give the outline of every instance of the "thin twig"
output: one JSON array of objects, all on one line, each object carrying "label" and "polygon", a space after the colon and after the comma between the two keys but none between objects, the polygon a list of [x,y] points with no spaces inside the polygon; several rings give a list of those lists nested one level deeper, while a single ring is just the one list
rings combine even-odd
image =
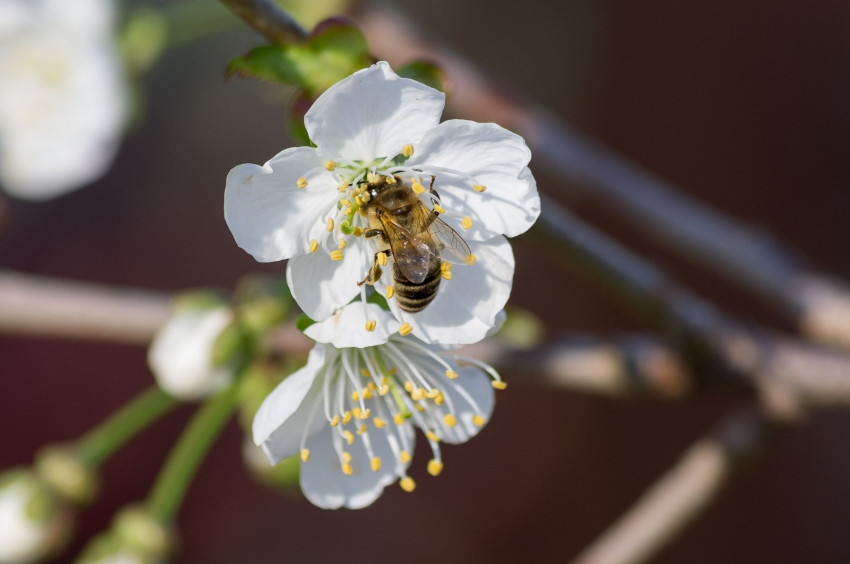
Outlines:
[{"label": "thin twig", "polygon": [[304,42],[308,36],[307,32],[285,12],[270,0],[220,0],[224,5],[270,41],[277,44],[299,44]]},{"label": "thin twig", "polygon": [[573,564],[636,564],[647,561],[666,546],[711,502],[716,498],[738,468],[757,454],[763,444],[778,427],[756,411],[747,410],[728,417],[713,432],[690,447],[675,466],[667,472],[617,521],[575,559]]}]

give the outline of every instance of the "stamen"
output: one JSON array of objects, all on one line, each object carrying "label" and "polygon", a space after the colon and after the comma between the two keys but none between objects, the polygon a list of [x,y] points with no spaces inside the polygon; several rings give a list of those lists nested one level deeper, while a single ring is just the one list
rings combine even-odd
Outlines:
[{"label": "stamen", "polygon": [[403,153],[402,153],[404,157],[409,158],[414,154],[414,149],[412,144],[405,144],[403,148]]},{"label": "stamen", "polygon": [[423,388],[419,388],[414,390],[411,394],[411,399],[415,400],[413,401],[418,401],[422,400],[425,396],[426,390]]},{"label": "stamen", "polygon": [[[351,397],[352,401],[359,401],[359,394],[357,390],[353,391],[350,397]],[[354,410],[354,412],[355,418],[357,414]],[[360,408],[355,408],[355,411],[356,410]]]},{"label": "stamen", "polygon": [[412,184],[412,189],[415,194],[419,195],[425,192],[425,190],[424,186],[420,183],[418,181],[414,180]]},{"label": "stamen", "polygon": [[373,423],[377,429],[381,429],[385,428],[386,424],[385,420],[379,417],[374,417],[373,419]]},{"label": "stamen", "polygon": [[338,244],[338,250],[342,250],[346,247],[347,243],[345,239],[341,239]]},{"label": "stamen", "polygon": [[477,414],[473,416],[472,420],[475,425],[480,427],[484,426],[486,422],[485,418],[480,415]]},{"label": "stamen", "polygon": [[362,425],[357,428],[357,435],[359,436],[365,434],[367,431],[367,427],[364,425]]},{"label": "stamen", "polygon": [[386,298],[389,299],[390,299],[393,297],[394,293],[394,288],[391,286],[387,286],[386,294]]},{"label": "stamen", "polygon": [[465,259],[466,264],[470,266],[474,265],[476,261],[476,258],[474,254],[469,254]]},{"label": "stamen", "polygon": [[372,471],[376,472],[380,470],[381,466],[381,461],[380,457],[373,457],[370,462],[371,467]]},{"label": "stamen", "polygon": [[471,219],[468,215],[463,218],[462,225],[463,229],[468,230],[472,227],[473,224]]},{"label": "stamen", "polygon": [[450,370],[446,370],[445,374],[447,378],[452,379],[456,379],[458,378],[458,374],[456,371]]},{"label": "stamen", "polygon": [[477,184],[475,184],[474,183],[473,188],[476,192],[483,192],[486,190],[486,186],[481,185]]},{"label": "stamen", "polygon": [[366,331],[371,332],[375,330],[377,321],[375,320],[367,320],[365,324],[365,327]]},{"label": "stamen", "polygon": [[442,206],[438,204],[434,204],[433,208],[435,212],[436,212],[439,214],[444,214],[446,210]]},{"label": "stamen", "polygon": [[329,171],[334,171],[337,167],[337,163],[331,160],[327,160],[324,165],[324,168]]},{"label": "stamen", "polygon": [[362,369],[361,370],[361,375],[362,375],[367,378],[371,378],[371,374],[368,369],[364,368]]},{"label": "stamen", "polygon": [[344,256],[342,251],[338,249],[333,251],[330,254],[330,258],[335,261],[343,260]]},{"label": "stamen", "polygon": [[310,457],[310,453],[309,449],[305,448],[304,447],[301,451],[301,458],[302,462],[306,462],[308,461]]},{"label": "stamen", "polygon": [[350,463],[352,459],[352,455],[349,453],[344,451],[341,453],[341,457],[344,463]]},{"label": "stamen", "polygon": [[426,437],[428,440],[436,443],[440,440],[439,438],[434,431],[428,429],[425,433]]},{"label": "stamen", "polygon": [[317,241],[318,240],[312,239],[310,243],[309,250],[310,253],[314,253],[318,250],[319,246],[319,245]]},{"label": "stamen", "polygon": [[347,425],[351,420],[353,414],[349,411],[345,411],[342,421],[343,425]]},{"label": "stamen", "polygon": [[399,328],[399,332],[402,336],[406,336],[409,335],[412,331],[412,326],[407,322],[406,322]]},{"label": "stamen", "polygon": [[413,479],[408,476],[400,480],[399,484],[401,488],[405,491],[409,493],[414,491],[416,485]]},{"label": "stamen", "polygon": [[342,432],[345,438],[345,439],[349,445],[353,444],[354,440],[354,436],[351,432],[351,431],[346,430]]},{"label": "stamen", "polygon": [[342,472],[347,476],[348,476],[352,475],[353,471],[352,466],[348,463],[343,463],[341,469],[342,467]]},{"label": "stamen", "polygon": [[305,188],[308,184],[306,177],[301,176],[303,177],[298,178],[297,183],[297,189],[301,189]]},{"label": "stamen", "polygon": [[354,231],[353,233],[355,237],[359,237],[362,236],[363,232],[362,228],[359,226],[355,226]]},{"label": "stamen", "polygon": [[411,456],[406,450],[402,450],[400,454],[399,458],[402,463],[407,463],[411,461]]},{"label": "stamen", "polygon": [[429,474],[435,477],[441,473],[443,469],[443,463],[439,461],[431,459],[427,466],[427,470]]},{"label": "stamen", "polygon": [[347,191],[350,185],[347,183],[343,183],[339,185],[338,190],[339,192],[343,192]]},{"label": "stamen", "polygon": [[335,427],[339,425],[340,421],[340,416],[337,414],[335,414],[329,424],[330,424],[331,427]]},{"label": "stamen", "polygon": [[492,381],[491,384],[493,388],[499,390],[503,390],[507,388],[507,383],[501,380],[497,380],[499,381]]},{"label": "stamen", "polygon": [[362,203],[367,203],[371,200],[371,196],[368,192],[364,192],[360,197]]},{"label": "stamen", "polygon": [[444,421],[447,426],[449,427],[453,427],[457,424],[457,420],[455,416],[451,414],[446,414],[444,417]]},{"label": "stamen", "polygon": [[396,413],[393,418],[394,419],[394,423],[399,426],[403,425],[405,423],[405,419],[403,415],[400,413]]},{"label": "stamen", "polygon": [[329,232],[332,232],[334,227],[334,222],[333,218],[328,218],[326,230]]}]

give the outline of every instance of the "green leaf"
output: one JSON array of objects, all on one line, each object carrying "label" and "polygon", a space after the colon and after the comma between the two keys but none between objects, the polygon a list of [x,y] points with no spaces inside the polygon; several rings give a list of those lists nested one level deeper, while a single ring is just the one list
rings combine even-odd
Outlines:
[{"label": "green leaf", "polygon": [[433,62],[422,60],[407,63],[396,71],[399,76],[412,79],[427,85],[448,94],[448,83],[444,72],[440,66]]},{"label": "green leaf", "polygon": [[356,71],[370,65],[372,61],[368,54],[368,44],[363,34],[357,27],[345,20],[335,19],[319,24],[305,45],[269,45],[256,48],[246,55],[231,61],[227,68],[227,77],[235,74],[257,78],[263,80],[293,85],[302,88],[312,99],[335,83]]}]

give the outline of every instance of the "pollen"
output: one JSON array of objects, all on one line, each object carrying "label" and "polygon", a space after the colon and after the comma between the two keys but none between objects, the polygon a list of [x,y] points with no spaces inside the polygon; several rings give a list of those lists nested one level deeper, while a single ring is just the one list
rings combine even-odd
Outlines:
[{"label": "pollen", "polygon": [[414,154],[414,149],[412,144],[405,144],[403,148],[403,153],[402,153],[404,157],[409,158]]},{"label": "pollen", "polygon": [[423,185],[417,181],[414,181],[412,185],[412,191],[418,195],[424,193],[425,189]]},{"label": "pollen", "polygon": [[371,200],[371,196],[368,192],[364,192],[360,197],[362,203],[367,203]]},{"label": "pollen", "polygon": [[475,184],[474,183],[473,188],[476,192],[483,192],[486,190],[486,186],[481,185],[477,184]]},{"label": "pollen", "polygon": [[367,320],[365,324],[365,327],[366,331],[371,332],[375,330],[377,321],[375,320]]},{"label": "pollen", "polygon": [[314,253],[318,250],[319,246],[319,244],[316,239],[312,239],[310,243],[309,250],[310,253]]},{"label": "pollen", "polygon": [[472,229],[471,228],[473,224],[471,219],[469,216],[465,216],[461,224],[462,228],[466,230]]},{"label": "pollen", "polygon": [[371,184],[376,183],[380,180],[380,176],[370,171],[367,175],[367,182]]},{"label": "pollen", "polygon": [[457,424],[457,420],[455,416],[451,414],[446,414],[444,418],[444,420],[445,424],[449,427],[453,427]]},{"label": "pollen", "polygon": [[388,184],[396,184],[396,181],[394,177],[390,175],[389,175],[385,177]]},{"label": "pollen", "polygon": [[335,414],[329,423],[331,427],[335,427],[339,425],[340,421],[340,416]]},{"label": "pollen", "polygon": [[474,254],[469,254],[465,259],[466,264],[470,266],[474,265],[476,261],[476,258]]},{"label": "pollen", "polygon": [[337,167],[337,163],[331,160],[327,160],[324,164],[324,168],[328,171],[334,171]]},{"label": "pollen", "polygon": [[439,442],[439,437],[433,431],[429,430],[425,432],[426,438],[430,441],[435,442]]},{"label": "pollen", "polygon": [[405,322],[399,329],[399,333],[403,336],[409,335],[412,331],[412,326],[407,322]]},{"label": "pollen", "polygon": [[442,206],[438,204],[434,204],[433,208],[436,213],[440,214],[444,214],[446,210]]},{"label": "pollen", "polygon": [[497,381],[492,381],[491,384],[493,388],[499,390],[503,390],[507,388],[507,383],[501,380],[495,380]]},{"label": "pollen", "polygon": [[412,382],[408,380],[404,382],[404,388],[408,393],[412,393],[414,390],[414,386]]},{"label": "pollen", "polygon": [[443,468],[443,463],[439,461],[433,459],[428,462],[427,469],[428,473],[432,476],[436,477],[442,472]]},{"label": "pollen", "polygon": [[359,419],[364,420],[368,419],[371,415],[371,408],[367,408],[361,412],[359,416]]},{"label": "pollen", "polygon": [[480,415],[477,414],[473,416],[472,421],[476,426],[481,427],[486,423],[486,421],[484,417]]},{"label": "pollen", "polygon": [[359,195],[355,197],[355,201],[358,206],[358,207],[362,207],[363,202],[361,196],[359,196]]},{"label": "pollen", "polygon": [[359,237],[362,236],[363,232],[362,228],[360,226],[356,226],[353,233],[355,237]]},{"label": "pollen", "polygon": [[386,297],[387,299],[391,299],[394,294],[394,289],[392,286],[388,286],[386,292]]},{"label": "pollen", "polygon": [[335,250],[330,253],[330,258],[335,261],[343,260],[344,256],[342,250],[337,249],[339,250]]},{"label": "pollen", "polygon": [[434,399],[441,394],[438,388],[432,388],[432,389],[428,391],[425,395],[426,397],[430,399]]},{"label": "pollen", "polygon": [[447,378],[452,379],[456,379],[458,378],[458,374],[456,371],[450,370],[446,370],[445,374]]},{"label": "pollen", "polygon": [[443,404],[444,400],[444,395],[440,392],[434,399],[435,404],[439,406]]},{"label": "pollen", "polygon": [[[367,400],[372,398],[373,396],[373,390],[370,388],[368,388],[363,391],[363,398]],[[373,386],[375,386],[370,382],[369,384]]]},{"label": "pollen", "polygon": [[[351,398],[353,402],[359,401],[360,397],[359,393],[356,390],[351,393]],[[357,412],[356,411],[354,412],[355,418],[357,414]],[[359,410],[359,408],[355,408],[355,410],[358,410]]]},{"label": "pollen", "polygon": [[297,183],[297,189],[301,189],[305,188],[308,184],[306,177],[301,176],[303,177],[298,178]]},{"label": "pollen", "polygon": [[348,463],[344,463],[346,464],[342,464],[342,471],[345,475],[349,476],[352,475],[353,470],[351,465]]},{"label": "pollen", "polygon": [[343,250],[346,247],[347,243],[345,239],[341,239],[338,244],[338,248],[339,250]]},{"label": "pollen", "polygon": [[387,384],[383,384],[379,389],[378,391],[380,396],[384,396],[388,393],[390,389],[388,385]]},{"label": "pollen", "polygon": [[409,493],[414,491],[416,487],[416,483],[413,479],[409,477],[405,477],[399,481],[400,487],[405,491]]},{"label": "pollen", "polygon": [[378,457],[374,457],[370,460],[370,464],[372,471],[376,472],[380,470],[381,466],[381,459]]},{"label": "pollen", "polygon": [[353,434],[350,431],[346,430],[342,432],[348,445],[352,445],[353,444],[355,439]]},{"label": "pollen", "polygon": [[399,413],[398,413],[394,415],[393,420],[394,418],[394,423],[399,426],[403,425],[405,421],[405,419],[403,415]]},{"label": "pollen", "polygon": [[343,183],[339,185],[338,190],[339,192],[343,192],[343,193],[347,191],[350,185],[347,183]]},{"label": "pollen", "polygon": [[373,419],[373,423],[377,429],[383,429],[386,425],[386,421],[380,417],[376,417]]},{"label": "pollen", "polygon": [[348,198],[344,198],[339,200],[339,203],[343,205],[344,206],[349,206],[351,205],[350,200],[346,199]]},{"label": "pollen", "polygon": [[380,266],[386,266],[387,262],[387,253],[383,252],[377,255],[377,261]]},{"label": "pollen", "polygon": [[326,230],[329,232],[332,232],[334,227],[334,222],[333,218],[328,218]]},{"label": "pollen", "polygon": [[405,450],[404,450],[400,452],[399,458],[402,463],[407,463],[411,461],[411,455]]},{"label": "pollen", "polygon": [[446,269],[441,270],[441,277],[446,280],[451,280],[452,278],[452,272]]},{"label": "pollen", "polygon": [[355,419],[360,419],[361,417],[362,410],[358,407],[354,407],[352,410],[352,414]]},{"label": "pollen", "polygon": [[411,393],[411,397],[414,401],[418,401],[422,400],[425,396],[425,390],[422,388],[418,388]]},{"label": "pollen", "polygon": [[346,411],[343,416],[342,421],[342,422],[345,426],[347,424],[351,421],[352,415],[350,411]]},{"label": "pollen", "polygon": [[308,461],[310,457],[310,453],[309,449],[304,448],[303,450],[302,448],[300,455],[302,462],[306,462]]}]

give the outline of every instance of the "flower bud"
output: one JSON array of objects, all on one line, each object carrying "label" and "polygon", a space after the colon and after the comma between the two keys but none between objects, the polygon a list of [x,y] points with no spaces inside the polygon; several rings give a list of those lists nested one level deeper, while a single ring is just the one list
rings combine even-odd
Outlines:
[{"label": "flower bud", "polygon": [[94,538],[75,562],[79,564],[162,564],[173,548],[174,540],[171,531],[151,516],[144,506],[135,505],[124,508],[117,514],[109,531]]},{"label": "flower bud", "polygon": [[36,457],[35,469],[39,479],[60,498],[68,503],[80,506],[89,504],[95,497],[98,487],[98,480],[94,471],[80,460],[67,448],[52,446],[43,449]]},{"label": "flower bud", "polygon": [[0,473],[0,564],[18,564],[36,562],[49,556],[59,550],[68,538],[73,524],[73,513],[68,506],[60,501],[32,472],[22,469],[15,469]]}]

